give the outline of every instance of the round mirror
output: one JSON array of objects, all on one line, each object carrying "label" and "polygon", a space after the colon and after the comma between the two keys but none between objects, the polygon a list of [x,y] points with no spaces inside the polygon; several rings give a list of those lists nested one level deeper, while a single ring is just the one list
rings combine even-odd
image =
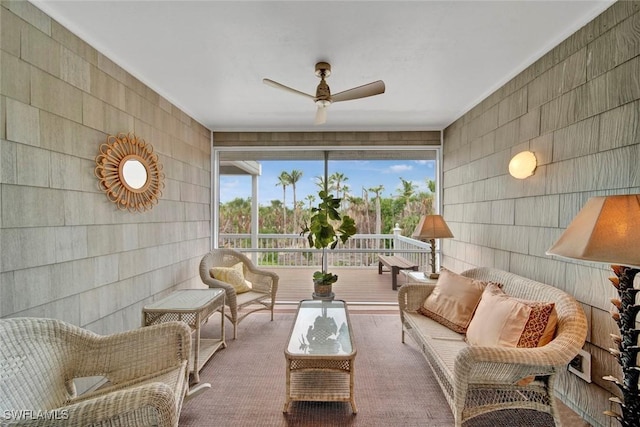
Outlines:
[{"label": "round mirror", "polygon": [[108,136],[106,142],[100,146],[100,154],[95,158],[96,166],[94,172],[99,181],[99,188],[106,193],[109,200],[115,203],[119,209],[135,212],[143,212],[150,209],[157,204],[164,187],[164,174],[157,155],[153,153],[153,147],[134,135],[121,133],[116,136],[112,135]]},{"label": "round mirror", "polygon": [[123,178],[126,184],[133,189],[137,190],[141,188],[146,184],[147,180],[147,171],[145,167],[139,160],[133,159],[129,159],[124,162],[122,172]]}]

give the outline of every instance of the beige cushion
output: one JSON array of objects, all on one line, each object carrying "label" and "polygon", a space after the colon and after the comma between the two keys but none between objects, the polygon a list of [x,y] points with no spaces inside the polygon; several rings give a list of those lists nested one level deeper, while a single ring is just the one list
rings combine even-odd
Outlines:
[{"label": "beige cushion", "polygon": [[[501,346],[529,348],[547,344],[541,340],[546,331],[549,335],[549,320],[554,309],[554,303],[549,303],[525,300],[512,297],[506,294],[496,284],[488,284],[482,295],[480,302],[467,330],[467,341],[470,345],[487,346]],[[549,341],[554,336],[552,334],[547,337]],[[555,324],[552,329],[555,331]]]},{"label": "beige cushion", "polygon": [[439,278],[434,289],[425,301],[418,311],[422,314],[438,322],[459,333],[465,333],[470,321],[483,293],[486,283],[481,281],[465,277],[457,274],[446,269],[442,268]]},{"label": "beige cushion", "polygon": [[214,267],[210,269],[211,276],[216,279],[232,285],[238,294],[250,291],[252,288],[251,283],[244,278],[243,269],[243,265],[241,262],[229,267]]}]

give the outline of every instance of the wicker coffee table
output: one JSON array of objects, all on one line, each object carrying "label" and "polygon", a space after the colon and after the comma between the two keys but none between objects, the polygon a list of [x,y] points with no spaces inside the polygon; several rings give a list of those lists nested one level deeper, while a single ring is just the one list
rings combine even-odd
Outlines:
[{"label": "wicker coffee table", "polygon": [[341,401],[350,402],[353,413],[357,413],[354,397],[354,364],[356,353],[346,302],[341,301],[304,300],[300,302],[285,352],[287,368],[286,373],[286,399],[283,412],[288,412],[291,401]]}]

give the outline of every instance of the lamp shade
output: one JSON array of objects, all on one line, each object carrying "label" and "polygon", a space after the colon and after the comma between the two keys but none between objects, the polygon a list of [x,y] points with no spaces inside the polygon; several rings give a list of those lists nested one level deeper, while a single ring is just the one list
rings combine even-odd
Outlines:
[{"label": "lamp shade", "polygon": [[454,237],[452,233],[441,215],[427,215],[422,217],[412,235],[413,238],[424,240],[440,238],[450,238]]},{"label": "lamp shade", "polygon": [[524,151],[515,155],[511,160],[509,164],[509,173],[515,178],[520,179],[524,179],[534,174],[537,164],[537,160],[533,152],[529,151]]},{"label": "lamp shade", "polygon": [[616,195],[618,196],[596,197],[590,198],[555,244],[547,251],[547,255],[555,255],[567,258],[592,261],[619,265],[640,267],[640,195]]}]

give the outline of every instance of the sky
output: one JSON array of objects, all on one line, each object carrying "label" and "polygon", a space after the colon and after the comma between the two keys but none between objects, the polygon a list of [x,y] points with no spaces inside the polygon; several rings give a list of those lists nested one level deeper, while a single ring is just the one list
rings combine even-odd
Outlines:
[{"label": "sky", "polygon": [[[383,185],[384,189],[382,193],[383,197],[390,197],[398,194],[402,186],[400,178],[413,182],[416,187],[416,192],[428,192],[427,179],[435,180],[435,160],[387,160],[345,161],[331,160],[329,164],[329,175],[338,172],[346,176],[348,180],[344,182],[350,189],[349,193],[362,198],[363,188],[367,189]],[[258,198],[260,206],[267,206],[271,204],[271,200],[282,200],[283,196],[282,186],[278,185],[278,177],[284,171],[290,173],[295,169],[303,172],[302,176],[296,185],[297,201],[303,201],[306,195],[311,194],[317,197],[318,188],[315,177],[324,175],[323,161],[261,161],[262,173],[258,180]],[[228,175],[221,175],[220,180],[220,201],[224,203],[237,198],[251,198],[251,180],[250,176]],[[286,191],[286,203],[288,207],[293,207],[293,193],[290,185]],[[371,192],[369,198],[374,197]]]}]

